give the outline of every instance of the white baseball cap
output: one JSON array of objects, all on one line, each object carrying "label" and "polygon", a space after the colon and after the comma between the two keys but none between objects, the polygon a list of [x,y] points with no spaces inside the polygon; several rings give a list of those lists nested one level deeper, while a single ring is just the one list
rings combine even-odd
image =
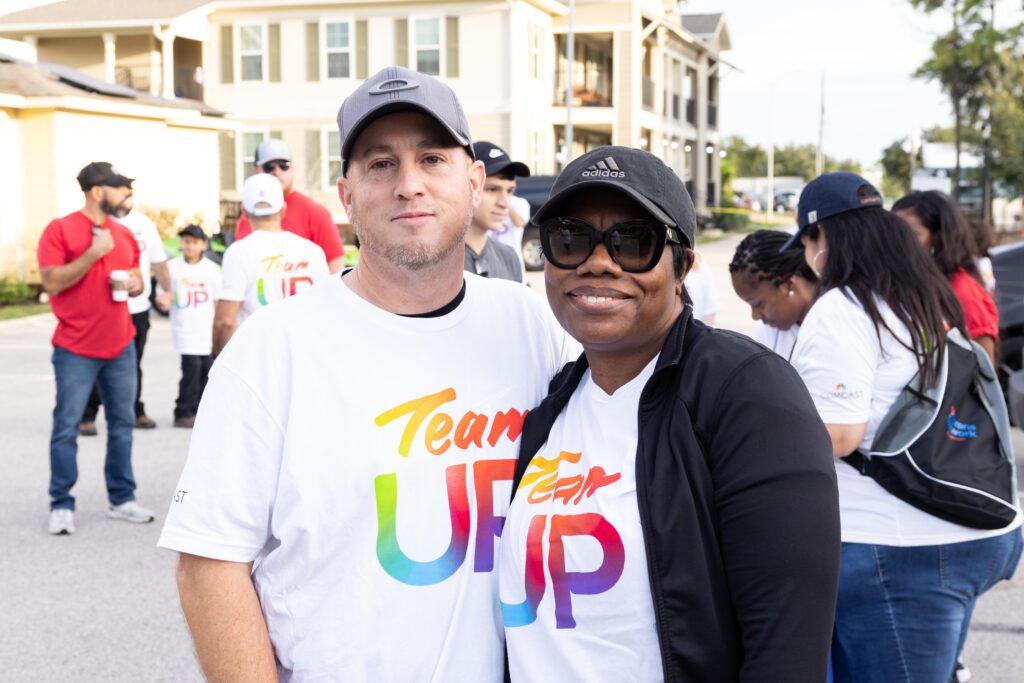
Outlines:
[{"label": "white baseball cap", "polygon": [[242,191],[242,206],[249,215],[259,217],[277,214],[283,209],[285,202],[282,188],[280,182],[275,176],[267,174],[255,174],[246,179]]}]

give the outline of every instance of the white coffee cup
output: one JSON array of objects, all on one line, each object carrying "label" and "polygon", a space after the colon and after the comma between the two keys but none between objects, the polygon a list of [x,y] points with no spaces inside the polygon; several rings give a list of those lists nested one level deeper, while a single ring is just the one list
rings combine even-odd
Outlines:
[{"label": "white coffee cup", "polygon": [[112,293],[112,297],[115,302],[125,302],[129,299],[128,290],[128,284],[130,277],[129,271],[124,270],[115,270],[110,273],[110,281]]}]

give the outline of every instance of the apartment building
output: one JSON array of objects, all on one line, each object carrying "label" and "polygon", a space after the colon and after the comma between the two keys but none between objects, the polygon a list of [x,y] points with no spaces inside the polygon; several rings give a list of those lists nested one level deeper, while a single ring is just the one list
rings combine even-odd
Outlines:
[{"label": "apartment building", "polygon": [[559,0],[144,0],[130,5],[112,0],[64,0],[0,17],[0,38],[20,39],[34,46],[40,61],[66,64],[100,78],[167,97],[198,99],[239,122],[239,130],[220,133],[219,187],[224,201],[236,201],[257,144],[266,137],[283,138],[294,152],[298,187],[329,207],[338,224],[347,220],[334,190],[340,165],[335,117],[340,102],[365,76],[394,63],[438,76],[450,84],[462,101],[475,137],[496,141],[538,173],[555,173],[565,162],[566,93],[572,92],[573,156],[600,144],[639,146],[661,156],[685,179],[698,205],[718,202],[717,84],[720,52],[730,49],[728,34],[722,15],[683,16],[671,0],[576,0],[573,18],[575,49],[570,69],[565,53],[569,20],[567,3]]}]

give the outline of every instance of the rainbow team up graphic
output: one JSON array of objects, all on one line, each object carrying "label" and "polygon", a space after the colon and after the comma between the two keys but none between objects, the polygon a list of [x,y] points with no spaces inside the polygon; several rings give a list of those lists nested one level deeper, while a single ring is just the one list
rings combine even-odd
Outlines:
[{"label": "rainbow team up graphic", "polygon": [[[397,507],[400,485],[397,473],[379,474],[374,481],[378,522],[377,557],[383,569],[396,580],[409,585],[424,586],[436,584],[452,576],[465,563],[474,516],[469,503],[468,475],[471,471],[476,503],[475,510],[476,529],[473,572],[491,572],[494,566],[495,547],[504,526],[505,517],[494,514],[494,483],[500,481],[512,481],[516,459],[504,459],[482,459],[470,464],[455,464],[445,467],[445,482],[451,528],[449,545],[441,557],[428,561],[412,560],[400,547],[397,536]],[[459,451],[484,448],[485,443],[493,447],[503,438],[514,444],[518,441],[526,412],[513,408],[490,415],[468,411],[457,420],[439,408],[457,399],[454,387],[439,392],[408,401],[383,412],[374,419],[377,427],[383,427],[405,416],[408,420],[399,440],[397,451],[400,457],[408,458],[414,442],[419,438],[430,457],[443,455],[453,448]]]},{"label": "rainbow team up graphic", "polygon": [[277,254],[266,257],[259,262],[264,268],[264,275],[257,280],[257,296],[261,306],[266,306],[270,301],[267,296],[274,290],[270,289],[276,284],[279,291],[275,295],[275,300],[282,299],[295,295],[299,289],[313,285],[314,281],[310,276],[301,274],[309,269],[309,261],[292,261],[285,259],[283,254]]},{"label": "rainbow team up graphic", "polygon": [[[538,607],[545,592],[544,551],[544,531],[548,528],[548,572],[551,577],[557,629],[574,628],[576,624],[572,609],[572,595],[593,595],[602,593],[613,587],[622,575],[625,561],[624,548],[620,533],[599,513],[588,512],[573,514],[534,515],[530,521],[526,542],[525,579],[525,600],[517,604],[500,603],[505,627],[517,627],[531,624],[536,620]],[[526,499],[528,505],[549,503],[566,507],[579,505],[584,499],[592,497],[598,490],[621,479],[621,472],[609,475],[599,466],[591,467],[585,475],[581,473],[564,477],[559,476],[559,464],[577,465],[583,454],[563,451],[555,458],[534,457],[517,490],[517,494],[530,486]],[[604,560],[597,569],[589,572],[573,572],[566,568],[564,538],[572,536],[590,536],[600,544]]]}]

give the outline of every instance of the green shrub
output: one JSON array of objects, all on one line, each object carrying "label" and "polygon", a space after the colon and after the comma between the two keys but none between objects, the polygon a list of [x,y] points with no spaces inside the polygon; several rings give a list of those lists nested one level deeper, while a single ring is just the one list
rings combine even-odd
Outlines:
[{"label": "green shrub", "polygon": [[725,231],[745,229],[749,226],[750,220],[749,216],[745,214],[733,213],[717,213],[714,218],[715,226]]},{"label": "green shrub", "polygon": [[23,281],[6,278],[0,278],[0,305],[7,305],[23,303],[35,298],[35,292],[31,285]]}]

